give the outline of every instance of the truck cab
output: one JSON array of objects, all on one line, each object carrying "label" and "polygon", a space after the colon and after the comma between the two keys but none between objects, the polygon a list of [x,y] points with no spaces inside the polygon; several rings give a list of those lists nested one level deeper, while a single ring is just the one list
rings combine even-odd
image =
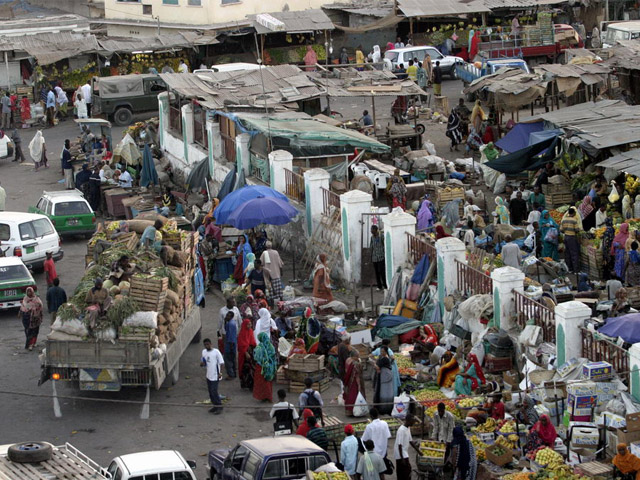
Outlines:
[{"label": "truck cab", "polygon": [[500,68],[517,68],[522,70],[527,73],[531,73],[526,61],[520,58],[506,58],[504,59],[483,59],[482,62],[469,63],[465,63],[457,65],[458,72],[458,76],[466,86],[476,80],[487,75],[495,74]]},{"label": "truck cab", "polygon": [[638,39],[640,38],[640,21],[628,21],[624,22],[615,22],[607,24],[606,32],[604,36],[603,45],[604,48],[610,48],[615,46],[620,41],[624,41]]},{"label": "truck cab", "polygon": [[124,455],[114,458],[107,469],[111,479],[116,480],[196,480],[196,475],[192,472],[196,465],[194,462],[185,460],[183,456],[178,452],[174,450],[166,450],[164,451],[154,451],[142,452]]}]

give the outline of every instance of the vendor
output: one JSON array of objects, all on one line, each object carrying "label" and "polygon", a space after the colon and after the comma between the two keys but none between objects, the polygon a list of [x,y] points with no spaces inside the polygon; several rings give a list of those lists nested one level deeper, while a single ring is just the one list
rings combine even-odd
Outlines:
[{"label": "vendor", "polygon": [[441,367],[438,373],[437,382],[440,387],[451,388],[455,380],[456,376],[460,370],[457,360],[452,352],[448,351],[442,356],[441,363]]},{"label": "vendor", "polygon": [[498,393],[488,397],[488,403],[484,405],[484,409],[488,411],[489,417],[498,420],[504,420],[505,416],[505,406],[502,400],[502,394]]},{"label": "vendor", "polygon": [[516,414],[518,421],[526,425],[534,425],[539,419],[538,413],[535,409],[535,402],[532,398],[527,395],[524,395],[519,410]]},{"label": "vendor", "polygon": [[544,414],[540,418],[533,426],[530,431],[529,436],[528,449],[531,448],[535,449],[541,446],[545,446],[553,448],[557,436],[557,432],[548,415]]},{"label": "vendor", "polygon": [[432,420],[433,426],[431,433],[431,439],[437,441],[445,443],[448,447],[451,443],[453,438],[453,432],[455,425],[455,419],[452,413],[446,410],[446,405],[441,401],[437,406],[437,411]]},{"label": "vendor", "polygon": [[617,452],[612,461],[614,467],[613,478],[618,478],[616,470],[625,476],[622,478],[633,478],[634,474],[636,480],[640,480],[640,458],[630,453],[625,443],[617,443]]},{"label": "vendor", "polygon": [[125,281],[129,282],[132,275],[133,275],[135,266],[131,264],[127,255],[122,255],[120,258],[112,263],[111,268],[109,279],[112,280],[115,285],[117,285],[121,282]]},{"label": "vendor", "polygon": [[85,302],[87,305],[87,313],[90,328],[95,328],[95,326],[99,317],[105,314],[111,303],[111,298],[107,289],[103,287],[103,281],[100,277],[96,277],[94,281],[94,287],[87,291],[85,298]]},{"label": "vendor", "polygon": [[467,366],[463,374],[455,376],[455,392],[459,395],[469,395],[481,385],[487,382],[476,355],[471,352],[467,357]]}]

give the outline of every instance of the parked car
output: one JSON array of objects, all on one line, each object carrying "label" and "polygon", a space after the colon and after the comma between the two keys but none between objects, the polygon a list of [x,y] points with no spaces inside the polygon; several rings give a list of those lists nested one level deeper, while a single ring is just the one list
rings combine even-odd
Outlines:
[{"label": "parked car", "polygon": [[134,74],[130,75],[121,75],[109,77],[93,77],[92,82],[92,115],[104,114],[117,125],[124,126],[131,124],[133,114],[151,111],[156,111],[158,107],[157,95],[167,89],[165,82],[157,74]]},{"label": "parked car", "polygon": [[185,460],[183,456],[178,452],[174,450],[166,450],[164,451],[154,451],[142,452],[124,455],[114,458],[111,462],[107,470],[113,480],[156,480],[160,479],[165,480],[197,480],[192,470],[196,468],[195,462]]},{"label": "parked car", "polygon": [[96,227],[96,216],[90,205],[80,190],[71,190],[44,192],[35,207],[29,207],[29,212],[46,215],[52,222],[57,232],[61,235],[84,235],[88,237],[94,234]]},{"label": "parked car", "polygon": [[0,212],[0,246],[7,256],[20,257],[27,267],[35,269],[42,269],[47,252],[51,252],[54,260],[61,260],[64,254],[61,244],[60,237],[48,216],[33,213],[15,212]]},{"label": "parked car", "polygon": [[32,287],[37,290],[36,282],[27,268],[19,257],[0,257],[0,310],[19,307],[22,300],[28,287]]},{"label": "parked car", "polygon": [[230,480],[251,479],[255,480],[272,479],[286,480],[303,478],[308,470],[313,470],[330,462],[330,458],[326,451],[304,437],[295,435],[293,436],[269,437],[246,440],[241,442],[231,450],[213,450],[209,452],[207,471],[209,480]]},{"label": "parked car", "polygon": [[258,70],[261,66],[258,64],[247,63],[241,62],[232,63],[220,64],[213,65],[209,68],[205,69],[196,69],[192,72],[196,74],[201,73],[206,73],[227,72],[245,70]]},{"label": "parked car", "polygon": [[434,68],[436,60],[440,62],[440,67],[444,75],[449,75],[452,79],[457,79],[456,64],[464,62],[461,58],[454,56],[444,56],[435,46],[413,46],[385,51],[385,58],[390,59],[394,71],[399,68],[400,64],[403,64],[406,70],[409,60],[417,58],[419,62],[423,62],[427,54],[429,54]]},{"label": "parked car", "polygon": [[603,46],[605,48],[610,48],[616,45],[618,41],[636,40],[640,38],[640,21],[628,21],[626,22],[612,22],[607,25],[606,32],[604,37]]}]

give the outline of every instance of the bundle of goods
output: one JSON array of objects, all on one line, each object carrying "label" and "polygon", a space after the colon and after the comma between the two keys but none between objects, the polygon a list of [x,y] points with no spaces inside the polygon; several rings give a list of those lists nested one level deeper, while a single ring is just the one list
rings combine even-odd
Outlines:
[{"label": "bundle of goods", "polygon": [[446,444],[441,442],[431,441],[420,441],[419,452],[417,463],[419,467],[427,465],[440,466],[444,465],[446,450]]}]

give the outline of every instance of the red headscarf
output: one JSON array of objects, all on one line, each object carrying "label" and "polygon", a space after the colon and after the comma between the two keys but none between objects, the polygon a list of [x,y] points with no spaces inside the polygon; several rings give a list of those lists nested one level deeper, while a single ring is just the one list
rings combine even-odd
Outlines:
[{"label": "red headscarf", "polygon": [[252,323],[249,318],[245,318],[242,322],[241,328],[240,332],[238,336],[238,351],[246,351],[250,347],[255,347],[257,346],[253,330],[251,327]]},{"label": "red headscarf", "polygon": [[485,384],[486,383],[486,379],[478,359],[476,355],[472,353],[471,353],[467,356],[467,360],[472,364],[475,365],[476,374],[480,380],[481,384]]},{"label": "red headscarf", "polygon": [[446,234],[446,233],[443,226],[441,225],[436,225],[435,229],[436,235],[436,240],[443,238],[451,237],[451,235]]},{"label": "red headscarf", "polygon": [[308,408],[303,410],[302,415],[302,419],[296,432],[297,435],[300,435],[306,437],[307,433],[309,432],[310,428],[308,425],[307,420],[309,417],[314,416],[313,412],[309,409]]},{"label": "red headscarf", "polygon": [[[545,445],[549,446],[553,446],[557,435],[556,429],[553,425],[549,416],[545,414],[541,416],[539,421],[535,424],[534,429],[537,432],[540,439]],[[542,420],[546,418],[546,425],[543,425]]]}]

